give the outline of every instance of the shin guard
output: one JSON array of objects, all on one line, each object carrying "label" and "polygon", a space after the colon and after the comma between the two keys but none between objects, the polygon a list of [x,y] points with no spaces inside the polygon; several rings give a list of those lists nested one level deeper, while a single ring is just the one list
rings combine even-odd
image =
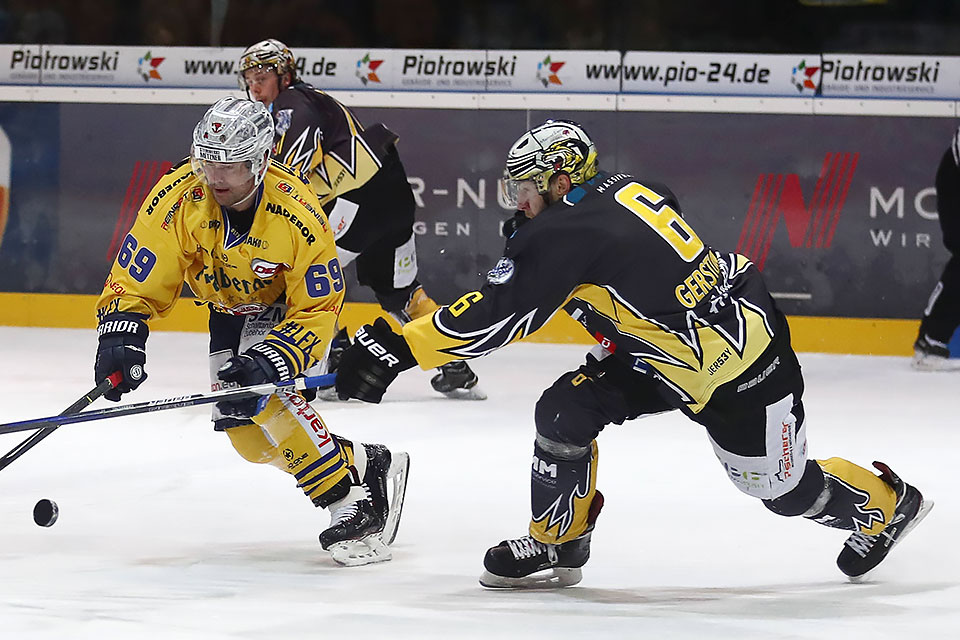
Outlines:
[{"label": "shin guard", "polygon": [[869,535],[876,535],[893,519],[898,496],[893,488],[872,472],[841,458],[831,458],[817,461],[824,473],[824,489],[812,507],[802,515],[823,525]]},{"label": "shin guard", "polygon": [[590,508],[596,493],[596,468],[598,457],[598,447],[594,439],[585,452],[571,459],[546,450],[537,439],[533,460],[531,490],[532,519],[529,529],[530,535],[538,541],[549,544],[561,544],[577,538],[586,532],[591,525]]}]

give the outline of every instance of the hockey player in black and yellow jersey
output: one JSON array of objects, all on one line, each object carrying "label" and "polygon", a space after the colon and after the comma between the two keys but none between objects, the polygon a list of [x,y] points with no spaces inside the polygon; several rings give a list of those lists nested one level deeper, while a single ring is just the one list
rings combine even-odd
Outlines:
[{"label": "hockey player in black and yellow jersey", "polygon": [[[145,200],[107,278],[97,309],[100,340],[95,369],[98,381],[119,369],[125,379],[107,397],[114,400],[143,383],[148,320],[167,315],[179,300],[184,281],[210,311],[210,360],[213,389],[292,379],[315,366],[329,348],[344,297],[344,283],[329,224],[314,193],[298,173],[270,159],[274,125],[265,107],[257,102],[226,97],[212,106],[195,128],[191,156],[162,176]],[[274,465],[295,477],[298,486],[315,505],[331,509],[331,526],[320,535],[321,544],[341,564],[362,564],[390,559],[389,544],[395,536],[408,462],[406,453],[392,453],[381,445],[357,445],[331,434],[320,417],[297,391],[282,391],[262,402],[244,400],[217,404],[214,428],[226,432],[236,450],[248,461]],[[395,486],[394,514],[387,496],[387,484]]]},{"label": "hockey player in black and yellow jersey", "polygon": [[[239,62],[240,84],[252,98],[270,107],[276,126],[274,157],[306,176],[330,219],[342,267],[356,261],[358,281],[372,289],[381,307],[401,324],[434,312],[438,308],[419,282],[415,240],[413,229],[416,204],[395,144],[399,137],[379,123],[365,129],[353,112],[332,96],[298,79],[294,55],[283,43],[271,38],[247,47]],[[459,360],[443,364],[431,383],[434,389],[450,397],[481,400],[486,397],[477,386],[478,378],[466,362]],[[338,334],[330,364],[334,369],[341,349],[350,342],[345,330]]]},{"label": "hockey player in black and yellow jersey", "polygon": [[734,485],[780,515],[799,516],[852,531],[838,559],[839,568],[851,578],[861,577],[883,559],[889,550],[933,505],[879,462],[880,476],[840,458],[808,460],[801,369],[791,346],[787,319],[776,307],[757,270],[745,256],[720,252],[705,244],[683,217],[676,197],[664,186],[624,173],[599,173],[596,147],[579,125],[565,121],[550,121],[524,134],[509,151],[504,182],[506,199],[514,202],[525,220],[507,240],[505,252],[482,289],[465,294],[456,303],[404,326],[400,337],[383,324],[363,326],[341,360],[337,393],[377,403],[398,372],[418,364],[426,369],[455,358],[474,358],[531,335],[561,308],[582,325],[598,342],[579,369],[562,375],[537,401],[529,536],[504,541],[487,551],[481,583],[488,587],[564,586],[578,582],[589,555],[590,538],[604,499],[595,488],[598,458],[597,434],[607,425],[675,408],[705,427],[715,453]]}]

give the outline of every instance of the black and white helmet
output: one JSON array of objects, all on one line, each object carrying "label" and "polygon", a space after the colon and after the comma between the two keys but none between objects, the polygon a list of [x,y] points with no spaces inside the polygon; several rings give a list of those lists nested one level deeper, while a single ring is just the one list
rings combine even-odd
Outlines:
[{"label": "black and white helmet", "polygon": [[525,133],[513,144],[508,153],[504,174],[503,185],[505,201],[513,206],[517,203],[518,183],[533,180],[539,193],[547,193],[550,177],[559,172],[566,172],[574,185],[582,184],[596,175],[598,171],[598,156],[596,146],[581,126],[575,122],[563,120],[548,120],[543,124]]},{"label": "black and white helmet", "polygon": [[251,69],[271,69],[281,76],[288,72],[292,72],[292,82],[295,83],[299,81],[296,68],[296,60],[290,49],[281,41],[274,39],[267,39],[247,47],[241,56],[238,71],[240,88],[246,89],[245,72]]},{"label": "black and white helmet", "polygon": [[259,102],[232,97],[224,97],[211,106],[194,129],[191,151],[191,164],[196,175],[205,180],[204,165],[209,162],[224,164],[246,162],[255,180],[255,187],[260,184],[267,169],[273,144],[274,132],[273,120],[266,106]]}]

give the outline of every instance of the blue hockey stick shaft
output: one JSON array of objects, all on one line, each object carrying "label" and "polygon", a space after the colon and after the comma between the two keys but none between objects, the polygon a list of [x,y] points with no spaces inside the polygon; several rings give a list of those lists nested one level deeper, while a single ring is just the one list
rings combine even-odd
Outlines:
[{"label": "blue hockey stick shaft", "polygon": [[207,404],[253,396],[267,396],[286,389],[326,388],[335,385],[336,372],[317,376],[308,376],[285,381],[224,390],[203,394],[197,394],[116,406],[66,415],[32,419],[0,425],[0,434],[10,433],[92,421],[104,419]]}]

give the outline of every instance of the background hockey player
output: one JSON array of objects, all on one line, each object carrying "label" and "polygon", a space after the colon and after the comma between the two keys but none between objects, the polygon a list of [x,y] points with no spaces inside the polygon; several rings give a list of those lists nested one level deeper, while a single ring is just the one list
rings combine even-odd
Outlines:
[{"label": "background hockey player", "polygon": [[914,345],[915,355],[913,363],[916,368],[926,370],[960,369],[960,359],[950,359],[950,353],[947,346],[960,324],[960,129],[953,136],[951,145],[943,155],[936,173],[935,182],[939,223],[942,229],[944,245],[951,255],[930,297],[922,319],[918,337]]},{"label": "background hockey player", "polygon": [[876,463],[880,476],[843,459],[808,460],[801,373],[784,316],[776,307],[755,267],[744,256],[718,252],[704,243],[682,216],[676,197],[665,187],[625,173],[598,173],[596,147],[580,126],[566,121],[550,121],[524,134],[509,150],[505,180],[507,195],[528,218],[507,241],[505,253],[481,290],[467,293],[454,304],[408,324],[398,336],[382,321],[362,327],[341,360],[337,389],[341,396],[376,402],[399,372],[415,365],[434,367],[453,358],[476,358],[534,333],[560,308],[582,324],[598,342],[579,369],[565,373],[540,397],[535,410],[536,433],[531,484],[532,518],[527,536],[503,542],[487,551],[481,583],[487,587],[562,586],[578,583],[603,498],[595,488],[598,458],[597,435],[606,425],[676,408],[705,428],[716,455],[735,485],[779,515],[805,517],[825,525],[851,531],[836,563],[852,579],[872,569],[932,505],[884,464]]},{"label": "background hockey player", "polygon": [[[148,320],[168,314],[179,299],[184,282],[209,306],[210,362],[213,388],[254,385],[293,378],[315,365],[329,347],[344,297],[344,284],[331,232],[314,193],[299,174],[269,159],[274,132],[272,119],[263,104],[230,97],[214,103],[194,129],[191,155],[162,176],[145,200],[107,278],[98,306],[99,344],[94,372],[98,381],[119,369],[124,381],[106,396],[114,401],[143,383]],[[215,429],[225,431],[237,452],[250,462],[271,464],[289,473],[313,504],[331,510],[331,526],[320,534],[321,545],[341,564],[362,564],[390,559],[389,545],[396,532],[408,464],[406,453],[393,454],[383,445],[357,445],[330,434],[322,419],[296,390],[270,396],[264,407],[257,399],[219,403],[215,412]],[[388,505],[387,482],[393,483],[394,502]]]},{"label": "background hockey player", "polygon": [[[395,144],[398,137],[379,123],[365,129],[348,107],[298,78],[295,57],[283,43],[271,38],[250,46],[241,57],[239,67],[241,85],[251,97],[270,107],[276,125],[275,158],[307,176],[331,222],[342,267],[356,260],[358,282],[372,288],[381,307],[401,324],[432,313],[438,308],[417,280],[418,270],[413,226],[415,219],[415,201]],[[478,379],[465,361],[445,362],[430,382],[436,391],[455,397],[482,399],[486,398],[476,386]],[[335,368],[341,349],[349,343],[345,330],[339,334],[331,358],[331,370]]]}]

